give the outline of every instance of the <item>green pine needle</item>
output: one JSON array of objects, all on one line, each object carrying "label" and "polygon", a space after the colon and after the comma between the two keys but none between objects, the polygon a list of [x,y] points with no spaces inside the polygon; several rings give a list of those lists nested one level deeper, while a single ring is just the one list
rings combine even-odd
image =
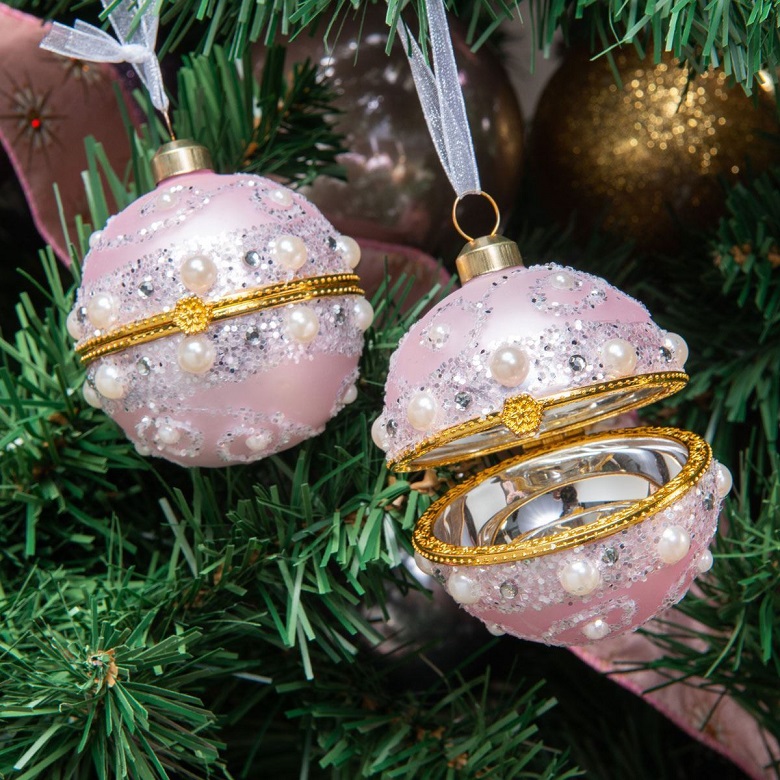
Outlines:
[{"label": "green pine needle", "polygon": [[[601,51],[635,41],[643,44],[651,37],[656,60],[664,50],[689,60],[696,69],[719,67],[750,91],[759,72],[774,73],[780,65],[780,8],[775,0],[715,0],[706,4],[695,0],[682,0],[673,4],[665,0],[650,0],[642,5],[615,0],[530,0],[525,20],[539,49],[550,50],[559,28],[567,28],[572,19],[585,19]],[[215,45],[224,45],[230,58],[242,57],[253,43],[281,41],[317,24],[320,35],[337,30],[346,14],[361,15],[368,0],[301,0],[293,5],[283,0],[256,2],[232,0],[170,0],[161,7],[161,52],[178,50],[186,42],[197,41],[202,52],[209,54]],[[469,41],[478,47],[502,22],[518,13],[517,4],[503,0],[452,0],[448,4],[451,13],[468,17]],[[55,18],[68,17],[72,12],[70,0],[14,0],[13,5]],[[401,0],[388,0],[386,15],[390,41],[394,37],[395,25],[404,6]],[[78,15],[94,24],[100,11],[96,3],[87,1],[78,5]],[[411,4],[420,22],[420,37],[426,35],[425,0],[416,0]]]},{"label": "green pine needle", "polygon": [[218,755],[223,746],[211,736],[216,719],[198,699],[183,690],[214,675],[207,665],[192,663],[202,636],[196,629],[176,630],[164,637],[153,635],[158,611],[149,609],[126,588],[114,593],[107,583],[33,572],[13,600],[3,602],[4,623],[0,631],[0,712],[4,737],[0,750],[0,774],[20,779],[80,777],[124,778],[227,777]]}]

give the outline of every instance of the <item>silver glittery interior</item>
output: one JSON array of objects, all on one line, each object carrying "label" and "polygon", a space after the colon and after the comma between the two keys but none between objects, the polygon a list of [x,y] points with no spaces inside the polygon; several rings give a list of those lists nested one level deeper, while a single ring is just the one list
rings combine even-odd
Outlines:
[{"label": "silver glittery interior", "polygon": [[511,465],[453,501],[434,525],[434,535],[443,542],[463,547],[509,544],[516,539],[547,536],[568,529],[586,526],[623,509],[650,495],[679,474],[688,459],[688,449],[679,442],[662,437],[629,437],[614,436],[603,440],[575,444]]}]

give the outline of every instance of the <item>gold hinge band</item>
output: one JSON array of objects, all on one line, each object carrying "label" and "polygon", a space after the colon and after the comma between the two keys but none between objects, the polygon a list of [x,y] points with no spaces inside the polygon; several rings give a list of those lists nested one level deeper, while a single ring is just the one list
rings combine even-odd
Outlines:
[{"label": "gold hinge band", "polygon": [[194,295],[181,298],[172,310],[120,326],[106,333],[89,339],[77,345],[76,350],[84,364],[131,347],[177,333],[194,334],[206,331],[211,323],[275,307],[308,301],[316,298],[349,295],[364,295],[357,274],[331,274],[272,284],[216,300],[207,302]]}]

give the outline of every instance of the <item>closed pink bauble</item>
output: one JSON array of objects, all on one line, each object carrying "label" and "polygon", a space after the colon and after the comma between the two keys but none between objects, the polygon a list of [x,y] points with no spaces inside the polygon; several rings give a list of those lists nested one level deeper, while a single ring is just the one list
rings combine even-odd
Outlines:
[{"label": "closed pink bauble", "polygon": [[[585,644],[636,628],[682,598],[695,576],[712,565],[708,547],[716,530],[719,507],[732,482],[727,469],[714,461],[708,444],[694,433],[668,428],[592,431],[593,422],[651,403],[685,387],[687,347],[681,337],[658,328],[643,305],[599,278],[554,264],[524,268],[516,245],[498,235],[467,243],[457,262],[463,285],[414,324],[391,358],[384,408],[372,427],[375,442],[386,451],[390,467],[403,471],[446,465],[474,474],[439,498],[419,520],[413,538],[418,565],[441,582],[452,597],[492,631],[558,645]],[[510,449],[513,455],[494,465],[465,462]]]},{"label": "closed pink bauble", "polygon": [[184,140],[163,146],[155,160],[158,188],[135,201],[91,238],[74,309],[67,324],[88,371],[83,393],[88,402],[103,409],[122,427],[141,453],[156,455],[186,466],[217,466],[253,461],[290,447],[322,431],[327,421],[356,396],[357,364],[373,314],[353,270],[361,256],[355,241],[339,234],[309,201],[277,183],[254,175],[218,175],[212,172],[204,149]]}]

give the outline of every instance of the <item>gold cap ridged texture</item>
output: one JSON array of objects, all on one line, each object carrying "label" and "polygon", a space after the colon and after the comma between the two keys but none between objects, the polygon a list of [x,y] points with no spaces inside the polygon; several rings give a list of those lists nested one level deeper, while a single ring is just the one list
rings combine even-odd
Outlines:
[{"label": "gold cap ridged texture", "polygon": [[191,140],[183,139],[166,143],[157,150],[151,162],[153,174],[157,184],[173,176],[204,170],[212,169],[213,165],[209,151],[203,146]]},{"label": "gold cap ridged texture", "polygon": [[523,267],[522,255],[517,244],[503,236],[497,235],[489,235],[471,241],[464,246],[456,260],[456,265],[461,284],[475,277],[488,273],[512,267]]}]

